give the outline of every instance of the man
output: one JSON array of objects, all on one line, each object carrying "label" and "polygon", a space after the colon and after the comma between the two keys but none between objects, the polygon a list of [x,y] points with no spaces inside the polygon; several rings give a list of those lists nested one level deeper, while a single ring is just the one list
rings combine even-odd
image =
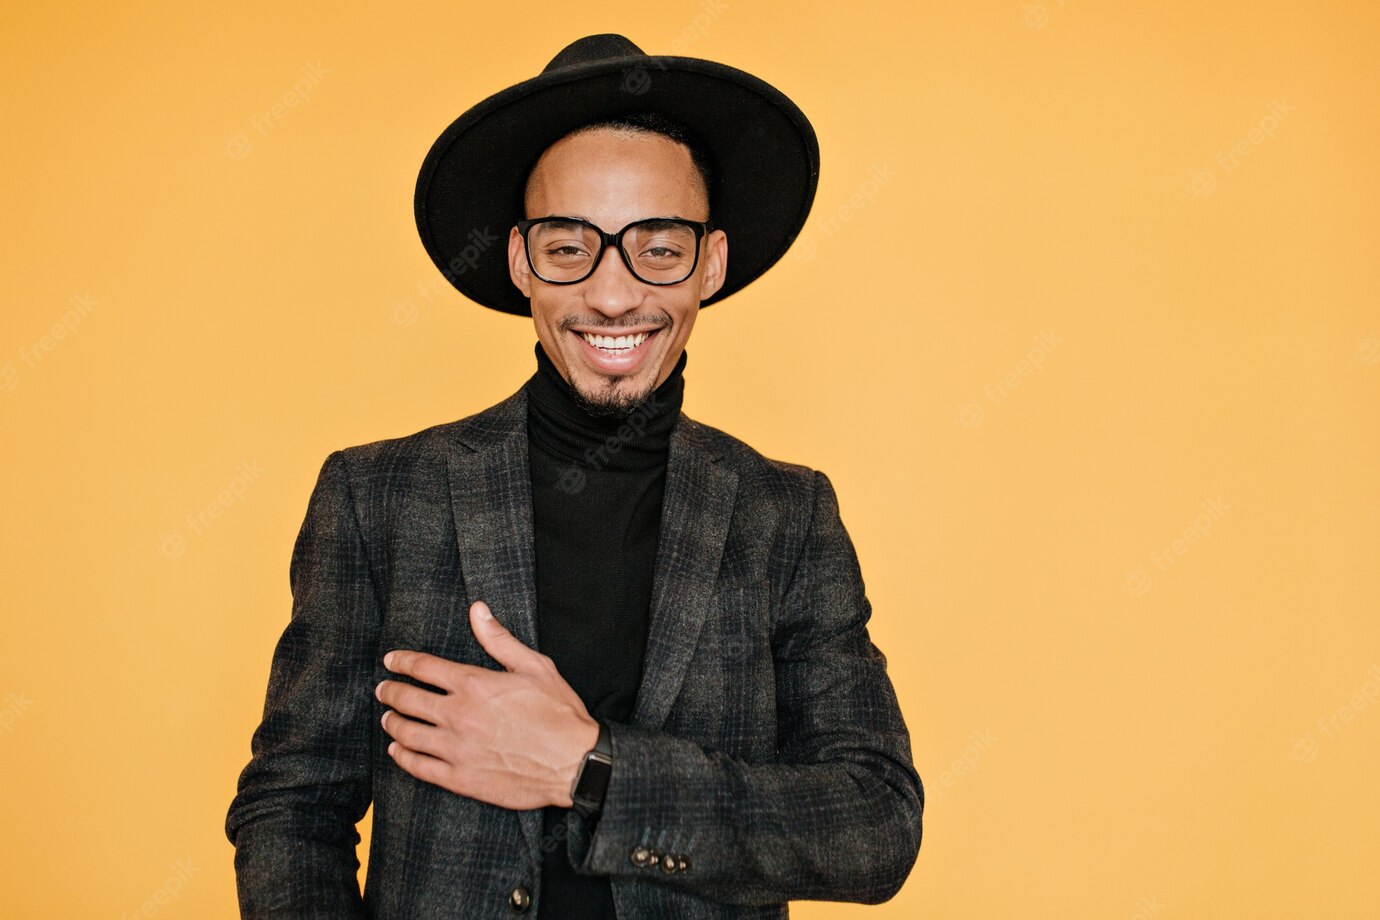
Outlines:
[{"label": "man", "polygon": [[[681,413],[687,341],[699,309],[745,286],[781,257],[806,219],[818,176],[818,149],[809,123],[789,99],[755,77],[710,61],[645,55],[621,35],[594,35],[571,44],[538,76],[491,97],[461,116],[435,143],[420,174],[415,208],[424,245],[451,283],[482,305],[534,319],[537,372],[498,406],[412,435],[339,450],[325,460],[292,556],[293,616],[274,653],[265,711],[227,818],[243,917],[602,917],[785,917],[790,898],[881,903],[900,889],[919,853],[923,793],[884,657],[867,636],[870,605],[830,480],[810,467],[777,461]],[[359,893],[356,825],[374,802],[368,881]],[[506,249],[482,246],[494,226],[509,226]]]}]

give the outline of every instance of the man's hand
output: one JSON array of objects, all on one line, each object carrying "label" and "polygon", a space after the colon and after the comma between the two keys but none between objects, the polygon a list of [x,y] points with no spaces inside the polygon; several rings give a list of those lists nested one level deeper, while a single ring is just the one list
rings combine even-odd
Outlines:
[{"label": "man's hand", "polygon": [[439,693],[399,681],[384,680],[375,688],[379,700],[394,708],[382,716],[383,729],[395,740],[387,750],[407,773],[456,793],[510,809],[523,810],[551,805],[571,807],[570,791],[583,757],[596,744],[599,726],[548,657],[526,646],[495,620],[485,601],[475,601],[470,608],[471,627],[480,644],[506,671],[464,664],[419,651],[397,650],[384,655],[385,667],[446,691]]}]

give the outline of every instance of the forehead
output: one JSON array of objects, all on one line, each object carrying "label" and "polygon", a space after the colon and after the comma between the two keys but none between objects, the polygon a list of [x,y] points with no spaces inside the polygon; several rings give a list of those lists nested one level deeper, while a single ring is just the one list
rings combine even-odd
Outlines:
[{"label": "forehead", "polygon": [[526,199],[528,216],[558,215],[584,217],[610,230],[646,216],[678,216],[696,220],[707,217],[707,208],[699,176],[687,147],[659,134],[598,129],[564,137],[546,149],[536,165]]}]

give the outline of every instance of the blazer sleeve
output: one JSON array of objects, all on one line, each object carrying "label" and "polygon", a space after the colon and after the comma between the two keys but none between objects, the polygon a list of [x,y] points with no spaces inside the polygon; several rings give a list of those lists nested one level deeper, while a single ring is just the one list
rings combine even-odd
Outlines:
[{"label": "blazer sleeve", "polygon": [[224,829],[235,850],[234,860],[241,913],[243,918],[364,918],[366,914],[358,882],[358,825],[371,801],[372,682],[380,609],[349,487],[343,452],[335,451],[322,466],[291,556],[290,577],[293,599],[291,619],[277,643],[272,660],[262,720],[251,740],[252,757],[239,776],[237,793],[229,808]]},{"label": "blazer sleeve", "polygon": [[[842,523],[834,489],[824,472],[814,471],[814,498],[807,538],[774,628],[779,753],[775,763],[749,763],[665,732],[621,723],[610,724],[613,766],[601,811],[592,830],[572,819],[568,846],[572,862],[581,873],[646,878],[718,901],[753,905],[800,899],[882,903],[898,892],[919,855],[924,788],[912,763],[910,740],[882,654],[871,642],[866,627],[871,611],[853,544]],[[689,867],[673,871],[647,864],[637,849],[661,847]]]}]

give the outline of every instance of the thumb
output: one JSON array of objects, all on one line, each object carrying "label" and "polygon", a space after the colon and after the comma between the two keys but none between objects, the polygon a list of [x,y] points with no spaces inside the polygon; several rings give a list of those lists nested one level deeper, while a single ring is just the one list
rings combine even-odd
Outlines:
[{"label": "thumb", "polygon": [[527,646],[500,624],[486,603],[481,600],[473,602],[470,608],[471,629],[482,647],[505,668],[510,671],[524,670],[524,665],[532,663],[537,652]]}]

